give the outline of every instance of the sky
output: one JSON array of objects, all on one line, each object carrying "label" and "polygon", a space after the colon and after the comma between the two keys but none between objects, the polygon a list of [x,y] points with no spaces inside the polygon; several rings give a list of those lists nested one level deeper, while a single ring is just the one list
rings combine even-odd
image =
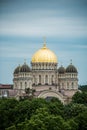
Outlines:
[{"label": "sky", "polygon": [[79,83],[80,85],[87,84],[87,0],[0,0],[0,83],[5,84],[12,84],[13,82],[13,75],[14,69],[20,64],[21,66],[24,62],[24,59],[26,59],[26,63],[30,66],[31,59],[34,53],[43,46],[43,41],[44,43],[43,37],[45,36],[46,37],[46,41],[47,47],[53,51],[57,56],[58,60],[58,68],[59,66],[60,68],[61,64],[66,68],[70,63],[71,58],[72,60],[72,64],[76,67],[78,71],[78,75]]}]

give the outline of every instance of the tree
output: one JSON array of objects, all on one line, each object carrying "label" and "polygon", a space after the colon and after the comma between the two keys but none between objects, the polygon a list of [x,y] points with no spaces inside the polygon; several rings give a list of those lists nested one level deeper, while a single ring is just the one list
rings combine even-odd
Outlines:
[{"label": "tree", "polygon": [[73,119],[75,118],[72,118],[68,120],[67,123],[69,124],[70,128],[70,130],[78,130],[78,123]]},{"label": "tree", "polygon": [[60,116],[48,115],[50,116],[46,117],[44,122],[47,129],[48,130],[70,130],[70,127],[68,123],[64,121],[62,117]]},{"label": "tree", "polygon": [[11,127],[4,129],[7,130],[16,130],[16,128],[14,124],[13,126],[9,126]]},{"label": "tree", "polygon": [[19,101],[19,104],[15,106],[14,112],[15,114],[16,115],[14,120],[15,124],[17,124],[21,122],[23,122],[27,119],[30,119],[31,115],[31,101],[27,100],[23,100],[25,101]]},{"label": "tree", "polygon": [[87,107],[83,104],[69,103],[71,104],[66,105],[64,111],[64,117],[65,119],[69,119],[77,116],[82,112],[86,111],[87,109]]},{"label": "tree", "polygon": [[87,123],[86,125],[87,119],[87,108],[86,104],[83,104],[71,102],[70,104],[64,106],[58,99],[54,98],[50,99],[52,100],[47,101],[44,99],[37,98],[37,99],[28,100],[30,99],[19,101],[18,101],[14,99],[4,99],[0,100],[0,130],[5,130],[6,127],[6,130],[80,130],[80,128],[83,130],[87,129]]},{"label": "tree", "polygon": [[0,102],[0,129],[3,130],[5,129],[3,128],[6,128],[14,124],[14,120],[15,116],[14,111],[15,106],[19,103],[16,99],[1,99]]},{"label": "tree", "polygon": [[86,92],[87,92],[87,85],[81,85],[79,88],[81,91]]},{"label": "tree", "polygon": [[[70,130],[70,128],[69,124],[65,122],[61,116],[57,116],[53,115],[50,114],[48,109],[46,108],[40,108],[36,110],[36,112],[31,118],[29,122],[29,126],[28,124],[29,127],[27,127],[31,130],[40,130],[38,129],[42,130],[44,129],[47,130]],[[31,129],[32,128],[34,129]]]},{"label": "tree", "polygon": [[78,130],[87,130],[87,109],[85,112],[81,112],[75,119],[75,122],[79,123],[78,124]]},{"label": "tree", "polygon": [[[26,126],[25,126],[26,127],[26,130],[47,130],[44,124],[44,122],[39,119],[34,119],[34,120],[32,119],[29,122],[28,124],[26,124]],[[26,126],[27,126],[27,127]]]},{"label": "tree", "polygon": [[59,100],[56,98],[52,98],[48,105],[48,107],[50,114],[59,115],[63,116],[64,112],[64,107],[60,100]]},{"label": "tree", "polygon": [[87,105],[87,92],[76,92],[74,96],[72,98],[72,102],[75,103],[83,104]]}]

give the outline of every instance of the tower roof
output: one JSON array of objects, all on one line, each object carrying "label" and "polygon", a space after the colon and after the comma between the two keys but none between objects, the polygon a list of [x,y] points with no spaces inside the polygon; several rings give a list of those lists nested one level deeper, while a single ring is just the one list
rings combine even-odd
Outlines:
[{"label": "tower roof", "polygon": [[24,63],[21,67],[20,72],[30,72],[31,71],[29,67],[26,63],[25,61]]},{"label": "tower roof", "polygon": [[77,73],[77,70],[75,66],[73,65],[72,64],[72,63],[69,65],[68,66],[66,69],[66,73]]},{"label": "tower roof", "polygon": [[65,69],[61,64],[61,68],[60,66],[58,70],[59,74],[64,74],[65,73]]}]

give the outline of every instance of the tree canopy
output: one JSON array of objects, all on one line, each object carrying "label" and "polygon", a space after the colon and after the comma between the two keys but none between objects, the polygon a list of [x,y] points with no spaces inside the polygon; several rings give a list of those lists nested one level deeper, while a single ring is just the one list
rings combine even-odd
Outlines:
[{"label": "tree canopy", "polygon": [[53,98],[49,101],[39,98],[34,98],[31,100],[27,99],[19,101],[18,101],[15,99],[0,99],[0,130],[82,130],[80,129],[85,130],[87,129],[87,93],[83,92],[78,92],[73,96],[72,101],[72,102],[66,105],[63,105],[58,99],[54,98]]}]

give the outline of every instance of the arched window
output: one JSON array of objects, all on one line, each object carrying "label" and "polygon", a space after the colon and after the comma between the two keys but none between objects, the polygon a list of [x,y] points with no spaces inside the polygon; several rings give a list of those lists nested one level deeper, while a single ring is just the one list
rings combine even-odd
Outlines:
[{"label": "arched window", "polygon": [[72,81],[72,90],[74,87],[74,83]]},{"label": "arched window", "polygon": [[32,87],[31,82],[29,82],[29,87],[31,90]]},{"label": "arched window", "polygon": [[62,81],[62,89],[64,89],[64,83]]},{"label": "arched window", "polygon": [[20,89],[22,89],[22,82],[20,82]]},{"label": "arched window", "polygon": [[27,88],[27,82],[25,82],[25,88]]},{"label": "arched window", "polygon": [[41,84],[41,75],[39,75],[39,84]]},{"label": "arched window", "polygon": [[33,75],[33,84],[35,84],[35,75]]},{"label": "arched window", "polygon": [[52,75],[51,80],[52,86],[54,83],[54,75]]},{"label": "arched window", "polygon": [[15,88],[17,88],[17,83],[15,83]]},{"label": "arched window", "polygon": [[67,82],[67,89],[69,89],[69,82]]},{"label": "arched window", "polygon": [[48,85],[48,75],[46,75],[45,78],[45,84]]}]

